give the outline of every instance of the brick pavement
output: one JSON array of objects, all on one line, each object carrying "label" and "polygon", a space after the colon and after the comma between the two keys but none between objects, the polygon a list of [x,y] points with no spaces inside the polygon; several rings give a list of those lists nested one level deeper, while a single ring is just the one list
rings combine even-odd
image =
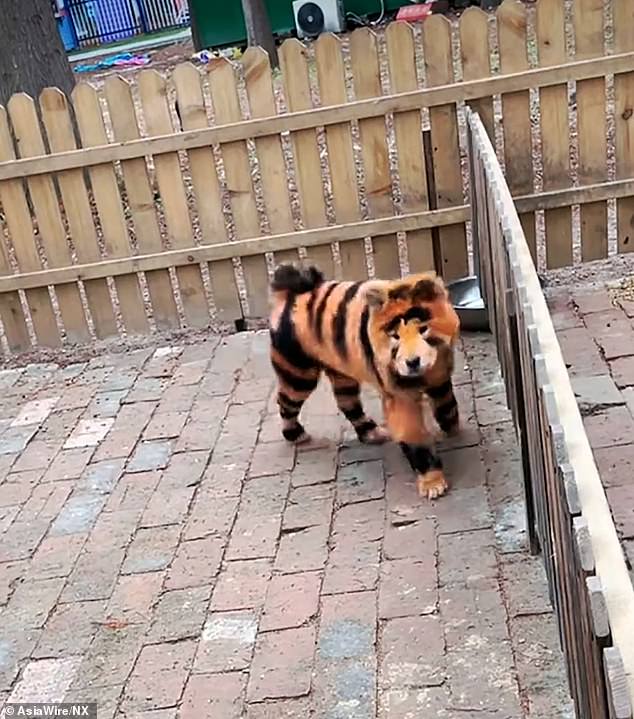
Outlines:
[{"label": "brick pavement", "polygon": [[[304,418],[316,441],[296,452],[280,439],[265,333],[243,334],[191,345],[115,354],[68,367],[37,365],[0,372],[0,700],[97,700],[101,719],[117,716],[196,719],[342,719],[407,718],[552,719],[572,717],[556,630],[541,562],[527,555],[517,449],[490,338],[469,337],[458,362],[457,393],[465,421],[463,433],[443,449],[453,491],[434,504],[418,499],[412,475],[396,447],[360,447],[324,386],[308,401]],[[366,404],[377,414],[377,397],[368,397]],[[606,427],[597,422],[596,436],[605,436]],[[624,413],[621,403],[605,411]]]},{"label": "brick pavement", "polygon": [[573,378],[573,385],[583,418],[584,424],[630,570],[630,575],[634,581],[634,386],[634,301],[627,296],[622,297],[612,282],[599,282],[573,289],[564,287],[552,292],[549,301],[555,326],[564,356]]}]

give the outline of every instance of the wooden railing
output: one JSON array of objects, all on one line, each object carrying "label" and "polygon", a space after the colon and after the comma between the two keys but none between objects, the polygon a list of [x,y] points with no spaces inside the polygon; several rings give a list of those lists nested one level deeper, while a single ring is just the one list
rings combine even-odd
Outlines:
[{"label": "wooden railing", "polygon": [[468,126],[473,228],[483,295],[487,306],[521,450],[526,491],[528,528],[532,550],[542,552],[568,670],[569,682],[579,719],[630,719],[634,694],[634,593],[622,551],[540,285],[514,203],[486,131],[477,113],[468,112]]}]

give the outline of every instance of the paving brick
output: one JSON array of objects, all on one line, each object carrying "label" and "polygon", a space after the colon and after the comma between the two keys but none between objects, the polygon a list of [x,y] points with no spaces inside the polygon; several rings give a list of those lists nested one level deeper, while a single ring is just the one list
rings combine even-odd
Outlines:
[{"label": "paving brick", "polygon": [[107,494],[113,490],[117,482],[123,471],[125,460],[123,459],[108,460],[100,461],[90,465],[82,475],[78,488],[84,488],[88,490],[98,491]]},{"label": "paving brick", "polygon": [[141,519],[140,526],[145,527],[155,527],[170,524],[179,524],[185,519],[196,491],[195,487],[174,488],[173,486],[165,486],[162,479],[150,499]]},{"label": "paving brick", "polygon": [[19,514],[20,508],[17,504],[13,506],[0,508],[0,534],[5,533],[12,523],[16,518]]},{"label": "paving brick", "polygon": [[291,474],[291,482],[294,487],[331,482],[335,480],[337,469],[337,454],[334,448],[326,448],[298,454],[295,465]]},{"label": "paving brick", "polygon": [[198,450],[210,450],[214,445],[219,434],[222,420],[222,415],[198,420],[194,419],[190,419],[179,434],[175,450],[177,452],[184,452]]},{"label": "paving brick", "polygon": [[154,416],[146,428],[143,436],[145,440],[154,440],[175,438],[179,436],[184,426],[187,419],[187,412],[165,412]]},{"label": "paving brick", "polygon": [[186,523],[183,536],[184,540],[200,539],[211,535],[226,536],[232,527],[238,506],[239,497],[216,497],[212,494],[199,493],[195,499],[188,519]]},{"label": "paving brick", "polygon": [[383,552],[386,559],[404,559],[408,558],[419,559],[435,552],[436,546],[436,538],[435,525],[432,520],[421,518],[403,522],[390,522],[386,527],[383,548]]},{"label": "paving brick", "polygon": [[147,403],[137,403],[123,406],[118,414],[112,427],[106,438],[97,449],[94,457],[95,461],[127,457],[132,451],[155,409],[155,403],[149,402]]},{"label": "paving brick", "polygon": [[543,563],[539,557],[532,557],[525,555],[515,557],[511,556],[503,558],[501,565],[501,574],[505,595],[507,599],[509,616],[513,617],[528,614],[547,613],[553,611],[549,600],[547,583]]},{"label": "paving brick", "polygon": [[282,535],[275,564],[275,571],[283,573],[290,573],[323,569],[325,565],[328,553],[328,526],[317,526]]},{"label": "paving brick", "polygon": [[252,459],[249,472],[250,477],[256,477],[268,475],[276,475],[284,472],[288,472],[293,469],[295,458],[295,449],[293,445],[285,441],[260,443],[256,447]]},{"label": "paving brick", "polygon": [[114,418],[98,418],[96,419],[84,419],[79,422],[64,445],[65,449],[79,448],[84,447],[94,447],[103,441],[113,425]]},{"label": "paving brick", "polygon": [[375,589],[378,583],[380,556],[380,544],[374,541],[352,540],[347,537],[348,541],[338,541],[328,556],[322,592],[326,594],[334,594]]},{"label": "paving brick", "polygon": [[121,685],[110,686],[92,687],[89,689],[75,689],[68,691],[64,697],[64,702],[78,703],[91,702],[96,702],[98,707],[100,719],[113,719],[117,713],[120,696],[123,690]]},{"label": "paving brick", "polygon": [[505,393],[487,395],[486,397],[477,397],[475,400],[475,406],[478,423],[482,426],[500,423],[511,419],[511,414],[508,407]]},{"label": "paving brick", "polygon": [[[344,466],[364,462],[379,461],[383,459],[384,453],[384,445],[364,444],[359,442],[355,436],[355,440],[343,443],[338,455],[338,462],[340,466]],[[328,454],[332,451],[328,449]]]},{"label": "paving brick", "polygon": [[272,578],[269,587],[260,624],[260,631],[268,631],[300,627],[310,621],[317,614],[319,602],[319,596],[321,577],[319,573],[302,573],[291,575],[277,575]]},{"label": "paving brick", "polygon": [[179,711],[179,718],[184,719],[215,719],[220,716],[224,719],[243,719],[243,698],[246,682],[246,674],[239,672],[220,674],[194,674],[190,676],[184,691]]},{"label": "paving brick", "polygon": [[10,425],[14,427],[20,427],[41,424],[49,415],[59,400],[59,396],[38,400],[32,400],[23,405],[19,412]]},{"label": "paving brick", "polygon": [[112,372],[101,386],[104,392],[109,392],[127,390],[133,386],[137,376],[137,372],[133,367],[126,369],[116,369]]},{"label": "paving brick", "polygon": [[421,561],[416,561],[408,559],[400,560],[386,560],[381,564],[379,590],[379,616],[385,619],[429,614],[435,611],[437,604],[437,574],[434,555],[430,555]]},{"label": "paving brick", "polygon": [[204,538],[181,542],[177,549],[175,557],[168,571],[164,589],[177,589],[211,584],[218,573],[226,541],[220,537],[210,536]]},{"label": "paving brick", "polygon": [[40,636],[42,630],[26,629],[19,627],[10,627],[7,629],[3,627],[3,635],[0,641],[0,691],[8,691],[13,688],[15,680],[18,676],[21,666],[30,655]]},{"label": "paving brick", "polygon": [[32,557],[41,541],[48,529],[49,525],[48,520],[17,520],[12,523],[2,537],[0,537],[0,562],[12,561],[22,559],[28,559]]},{"label": "paving brick", "polygon": [[43,627],[51,611],[55,606],[64,585],[64,578],[53,578],[51,579],[35,580],[29,579],[17,584],[12,597],[3,615],[3,621],[5,625],[33,629],[39,629]]},{"label": "paving brick", "polygon": [[58,605],[48,620],[43,633],[33,654],[35,658],[61,657],[72,654],[81,654],[87,649],[97,629],[98,623],[104,619],[105,602],[97,601],[95,602],[80,602]]},{"label": "paving brick", "polygon": [[634,385],[634,356],[627,356],[612,360],[609,364],[610,366],[610,371],[615,382],[618,387],[625,387]]},{"label": "paving brick", "polygon": [[96,386],[83,384],[66,388],[56,406],[56,411],[67,410],[71,410],[76,408],[81,409],[86,408],[90,403],[96,391]]},{"label": "paving brick", "polygon": [[247,690],[248,701],[259,701],[270,699],[303,696],[309,693],[311,685],[311,678],[315,648],[315,629],[310,626],[261,634],[257,641]]},{"label": "paving brick", "polygon": [[57,577],[65,577],[69,575],[86,540],[86,534],[75,534],[64,536],[50,536],[43,540],[33,557],[29,572],[31,578],[47,579]]},{"label": "paving brick", "polygon": [[27,520],[35,518],[43,520],[50,520],[58,516],[69,497],[73,489],[74,481],[59,481],[61,482],[40,484],[34,487],[33,491],[28,501],[24,504],[19,517],[20,520]]},{"label": "paving brick", "polygon": [[176,550],[179,538],[180,528],[173,526],[138,529],[128,550],[122,569],[122,573],[129,574],[159,571],[167,568],[171,562]]},{"label": "paving brick", "polygon": [[91,532],[85,546],[86,551],[93,552],[124,548],[129,544],[138,524],[140,513],[135,510],[122,510],[119,511],[101,514]]},{"label": "paving brick", "polygon": [[155,609],[150,629],[148,633],[148,640],[154,643],[179,640],[187,638],[197,638],[200,634],[203,626],[211,592],[211,586],[202,586],[198,587],[181,589],[164,592],[161,596]]},{"label": "paving brick", "polygon": [[536,716],[569,717],[574,716],[574,708],[568,691],[564,659],[559,645],[557,623],[554,615],[546,616],[531,616],[519,617],[510,623],[511,638],[517,667],[518,679],[523,698],[529,702],[531,713]]},{"label": "paving brick", "polygon": [[627,407],[631,415],[634,416],[634,387],[629,387],[622,390],[622,394],[626,402]]},{"label": "paving brick", "polygon": [[438,536],[438,569],[440,586],[451,584],[464,584],[468,586],[472,586],[484,580],[496,577],[498,570],[495,549],[495,536],[491,530],[475,531]]},{"label": "paving brick", "polygon": [[271,574],[271,563],[267,560],[251,560],[249,561],[237,561],[226,563],[218,576],[212,597],[211,607],[212,611],[225,611],[255,608],[263,606]]},{"label": "paving brick", "polygon": [[209,359],[203,359],[190,362],[181,363],[174,374],[173,379],[173,384],[181,386],[186,386],[198,384],[203,377],[208,364],[209,364]]},{"label": "paving brick", "polygon": [[149,623],[151,616],[151,609],[158,601],[164,577],[162,573],[157,572],[149,574],[125,575],[118,577],[106,609],[107,616],[124,624],[141,623],[139,624]]},{"label": "paving brick", "polygon": [[607,291],[602,289],[589,290],[575,292],[573,295],[573,301],[580,314],[585,315],[598,312],[603,313],[614,309],[609,295]]},{"label": "paving brick", "polygon": [[584,428],[593,449],[629,443],[634,432],[634,419],[626,407],[613,407],[596,414],[584,417]]},{"label": "paving brick", "polygon": [[94,524],[105,503],[105,498],[101,493],[80,491],[72,494],[67,501],[57,518],[53,523],[50,530],[51,536],[57,536],[88,532]]},{"label": "paving brick", "polygon": [[597,348],[588,330],[584,328],[572,328],[558,333],[557,336],[567,369],[571,375],[582,375],[605,374],[606,365]]},{"label": "paving brick", "polygon": [[446,678],[444,657],[445,645],[442,625],[437,615],[389,619],[384,625],[381,632],[379,653],[382,658],[380,669],[380,686],[387,688],[395,688],[437,686],[442,684]]},{"label": "paving brick", "polygon": [[289,699],[275,700],[247,705],[246,715],[246,719],[304,719],[310,715],[310,700],[306,697],[301,697]]},{"label": "paving brick", "polygon": [[114,390],[109,390],[97,393],[93,399],[87,410],[88,415],[95,418],[111,418],[116,416],[120,408],[123,401],[128,393],[128,389],[116,389]]},{"label": "paving brick", "polygon": [[385,482],[382,461],[372,461],[347,465],[339,469],[337,477],[337,503],[341,505],[383,498],[385,489]]},{"label": "paving brick", "polygon": [[180,699],[193,661],[196,645],[193,641],[144,646],[124,692],[121,707],[122,711],[159,709],[176,705]]},{"label": "paving brick", "polygon": [[315,485],[313,486],[302,486],[292,489],[284,512],[283,525],[284,531],[290,531],[318,525],[330,525],[333,508],[334,496],[334,485]]},{"label": "paving brick", "polygon": [[254,511],[258,510],[264,513],[281,513],[285,505],[289,493],[290,477],[288,473],[252,478],[245,482],[241,500],[241,506]]},{"label": "paving brick", "polygon": [[167,466],[173,449],[173,443],[169,441],[152,441],[140,443],[127,466],[127,472],[140,472],[163,469]]},{"label": "paving brick", "polygon": [[40,481],[42,474],[42,470],[31,470],[9,474],[5,481],[0,484],[0,506],[9,506],[26,503],[32,493],[34,488]]},{"label": "paving brick", "polygon": [[22,452],[31,440],[37,431],[37,427],[33,426],[16,427],[5,430],[0,437],[0,455],[15,454]]},{"label": "paving brick", "polygon": [[27,702],[34,696],[45,696],[51,701],[61,701],[70,683],[79,663],[79,659],[75,656],[57,659],[45,659],[37,661],[31,661],[24,667],[21,678],[14,687],[7,701],[13,702]]},{"label": "paving brick", "polygon": [[368,719],[376,715],[375,701],[376,693],[376,594],[372,592],[361,592],[323,598],[313,686],[313,711],[316,716],[346,716],[353,705],[357,717]]},{"label": "paving brick", "polygon": [[168,380],[164,378],[146,377],[141,376],[136,381],[130,390],[125,400],[126,403],[134,403],[151,402],[160,400],[168,384]]},{"label": "paving brick", "polygon": [[[60,443],[56,440],[33,440],[22,453],[13,466],[13,471],[16,472],[42,469],[46,469],[52,461],[60,448]],[[3,438],[7,437],[8,432],[4,432]]]},{"label": "paving brick", "polygon": [[103,599],[108,599],[111,595],[115,585],[125,553],[123,549],[109,549],[105,551],[82,552],[69,576],[60,601],[67,602],[87,601]]},{"label": "paving brick", "polygon": [[258,624],[255,612],[249,611],[240,612],[214,613],[210,614],[205,624],[197,650],[193,671],[198,673],[217,672],[225,672],[245,669],[249,667],[256,637]]},{"label": "paving brick", "polygon": [[227,560],[244,559],[273,558],[276,554],[278,538],[280,534],[281,518],[280,514],[267,514],[261,515],[248,506],[239,510],[231,535],[227,551]]},{"label": "paving brick", "polygon": [[202,484],[205,490],[216,497],[236,497],[240,495],[247,472],[248,468],[248,460],[241,463],[216,464],[212,454],[212,459],[205,472],[202,479]]},{"label": "paving brick", "polygon": [[606,492],[609,504],[611,508],[614,521],[618,532],[621,537],[625,539],[629,539],[634,538],[634,488],[631,483],[631,475],[629,484],[608,488]]},{"label": "paving brick", "polygon": [[89,462],[94,450],[91,447],[86,449],[80,449],[62,450],[55,458],[44,476],[44,482],[75,479],[81,476]]},{"label": "paving brick", "polygon": [[20,560],[12,562],[5,562],[0,565],[0,607],[5,606],[16,589],[20,584],[28,566],[28,562],[24,560]]},{"label": "paving brick", "polygon": [[[450,693],[447,687],[426,687],[422,688],[390,689],[379,692],[379,706],[378,719],[413,719],[418,716],[431,717],[438,717],[449,716],[447,707],[451,705]],[[492,719],[492,717],[486,717],[486,719]]]},{"label": "paving brick", "polygon": [[432,504],[428,503],[425,506],[425,516],[435,518],[437,525],[438,534],[446,534],[463,531],[467,531],[487,528],[492,526],[493,518],[487,498],[485,487],[475,487],[464,489],[452,489],[439,500]]},{"label": "paving brick", "polygon": [[57,440],[61,445],[78,423],[84,412],[84,408],[76,408],[52,412],[43,424],[42,424],[38,433],[38,439],[50,441]]},{"label": "paving brick", "polygon": [[460,490],[477,487],[483,487],[485,484],[485,468],[483,463],[479,446],[473,446],[454,449],[448,452],[443,452],[442,459],[445,473],[451,486],[455,490]]},{"label": "paving brick", "polygon": [[159,413],[168,412],[189,412],[194,404],[195,398],[199,390],[198,386],[169,386],[163,394],[157,410]]},{"label": "paving brick", "polygon": [[634,472],[634,444],[627,444],[599,449],[594,450],[594,457],[603,485],[608,488],[624,485],[630,483]]},{"label": "paving brick", "polygon": [[[159,483],[161,473],[156,471],[150,472],[143,472],[131,474],[124,474],[119,481],[109,498],[105,507],[105,511],[113,511],[129,509],[134,510],[144,510]],[[158,522],[159,525],[167,522]]]}]

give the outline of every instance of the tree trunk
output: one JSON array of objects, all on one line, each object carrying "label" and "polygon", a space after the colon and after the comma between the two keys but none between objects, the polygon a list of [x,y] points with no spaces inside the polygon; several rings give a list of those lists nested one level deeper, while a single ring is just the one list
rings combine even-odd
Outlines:
[{"label": "tree trunk", "polygon": [[0,25],[2,29],[2,37],[0,41],[0,104],[5,106],[12,94],[19,92],[25,92],[37,99],[42,89],[48,86],[56,86],[69,95],[74,86],[74,77],[57,28],[51,0],[0,0]]},{"label": "tree trunk", "polygon": [[268,53],[270,61],[272,67],[278,67],[279,63],[278,59],[276,46],[272,31],[270,22],[264,0],[241,0],[247,33],[248,46],[260,46]]}]

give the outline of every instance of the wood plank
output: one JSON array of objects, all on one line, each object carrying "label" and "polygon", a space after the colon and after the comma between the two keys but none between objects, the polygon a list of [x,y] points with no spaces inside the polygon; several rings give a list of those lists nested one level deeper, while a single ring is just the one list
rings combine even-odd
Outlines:
[{"label": "wood plank", "polygon": [[[225,168],[226,180],[231,200],[236,240],[254,237],[260,234],[260,222],[257,209],[246,142],[241,142],[223,144],[221,151]],[[234,66],[227,60],[223,58],[212,64],[209,73],[211,93],[216,122],[226,124],[242,120]],[[253,256],[242,261],[250,317],[267,317],[269,310],[269,278],[264,256]]]},{"label": "wood plank", "polygon": [[[274,234],[289,232],[294,229],[287,175],[280,135],[265,136],[255,140],[257,155],[261,170],[262,188],[266,212],[270,230]],[[273,88],[272,72],[268,55],[262,48],[251,47],[246,50],[241,60],[244,68],[246,88],[251,118],[273,117],[277,112]],[[275,264],[296,263],[299,257],[297,250],[275,252]]]},{"label": "wood plank", "polygon": [[[541,89],[540,96],[542,150],[545,190],[560,189],[571,185],[569,162],[569,128],[567,88],[564,84]],[[537,7],[536,27],[540,65],[545,66],[565,62],[566,56],[564,21],[564,7],[560,0],[539,0]],[[572,221],[570,209],[562,208],[545,212],[547,268],[557,268],[572,264],[573,259],[572,246]]]},{"label": "wood plank", "polygon": [[499,94],[515,92],[535,87],[550,87],[566,82],[626,72],[634,70],[634,53],[628,52],[592,60],[561,64],[553,67],[536,69],[517,74],[491,77],[469,82],[453,83],[405,94],[349,103],[343,106],[312,109],[274,117],[246,121],[228,126],[211,127],[206,130],[177,133],[155,138],[145,138],[127,143],[103,143],[99,146],[60,154],[0,163],[0,180],[52,172],[185,150],[286,132],[290,132],[378,116],[393,112],[403,112],[425,107],[435,107],[457,102],[473,100]]},{"label": "wood plank", "polygon": [[[215,165],[215,160],[211,147],[189,150],[188,156],[203,244],[216,244],[228,241],[222,205],[222,195]],[[200,72],[190,63],[182,63],[175,68],[172,76],[175,86],[182,127],[183,131],[206,129],[209,125],[201,82],[202,78]],[[223,323],[232,323],[243,315],[235,277],[233,263],[230,259],[213,263],[209,268],[216,318]]]},{"label": "wood plank", "polygon": [[[392,194],[389,158],[386,137],[387,132],[385,116],[360,120],[359,127],[364,174],[366,200],[370,218],[381,217],[393,214],[395,209]],[[360,99],[380,97],[382,93],[378,51],[376,35],[368,28],[359,28],[350,35],[350,49],[355,98]],[[388,279],[401,276],[401,271],[396,234],[382,237],[372,237],[372,243],[376,277]]]},{"label": "wood plank", "polygon": [[[291,134],[295,171],[301,206],[301,216],[304,227],[310,229],[326,225],[327,219],[319,152],[315,129],[303,129]],[[278,51],[282,71],[286,104],[288,111],[294,113],[302,111],[311,113],[315,112],[312,102],[305,47],[296,39],[285,40]],[[307,258],[321,269],[327,277],[334,277],[335,271],[331,247],[317,247],[307,248]],[[281,130],[292,129],[288,125],[289,116],[281,118]]]},{"label": "wood plank", "polygon": [[[433,167],[437,205],[439,209],[460,205],[464,203],[459,148],[459,135],[456,106],[452,103],[430,109],[430,119],[433,159]],[[423,25],[424,54],[427,86],[432,87],[450,84],[454,81],[451,42],[451,26],[448,20],[440,15],[431,15]],[[468,274],[468,257],[465,225],[459,224],[452,227],[443,228],[439,231],[442,275],[447,280],[457,279]]]},{"label": "wood plank", "polygon": [[[169,242],[173,248],[188,248],[194,244],[189,211],[178,154],[174,153],[153,157],[154,161],[156,180],[163,208]],[[174,131],[172,123],[165,79],[156,70],[146,70],[140,73],[138,80],[138,89],[144,116],[147,135],[153,136],[169,134]],[[190,266],[177,269],[176,273],[186,321],[189,327],[202,328],[208,326],[210,318],[209,308],[201,273],[200,267]]]},{"label": "wood plank", "polygon": [[[113,166],[104,164],[89,168],[89,175],[94,199],[98,213],[102,230],[105,253],[107,257],[126,257],[131,254],[123,208],[116,175]],[[74,89],[72,99],[82,144],[85,147],[102,145],[108,142],[98,95],[93,87],[81,82]],[[115,282],[121,314],[126,331],[132,334],[146,334],[149,327],[137,276],[132,275],[118,278]]]},{"label": "wood plank", "polygon": [[[96,230],[84,177],[83,170],[76,169],[59,173],[57,178],[73,244],[75,248],[78,263],[83,264],[101,261]],[[56,88],[47,88],[40,95],[39,102],[43,120],[51,152],[61,152],[76,149],[77,145],[66,96]],[[108,286],[106,280],[97,280],[83,283],[96,335],[100,339],[116,336],[118,332],[117,324]]]},{"label": "wood plank", "polygon": [[[9,351],[14,352],[25,351],[30,345],[30,339],[25,316],[18,291],[14,291],[3,295],[0,299],[0,317]],[[12,271],[4,241],[4,234],[8,230],[2,217],[0,215],[0,276],[11,275]]]},{"label": "wood plank", "polygon": [[[415,110],[408,113],[399,113],[394,116],[394,125],[397,149],[399,179],[403,211],[409,212],[429,209],[429,202],[424,154],[421,111]],[[391,87],[391,91],[395,93],[414,91],[419,87],[416,72],[415,40],[413,28],[408,23],[391,23],[386,30],[386,38]],[[427,230],[407,234],[407,249],[410,272],[418,272],[434,270],[435,266],[431,232]]]},{"label": "wood plank", "polygon": [[[477,7],[470,7],[461,14],[459,22],[459,29],[463,76],[464,81],[477,80],[491,75],[490,68],[488,14]],[[469,103],[470,107],[479,114],[493,142],[495,142],[495,135],[492,97],[487,97]]]},{"label": "wood plank", "polygon": [[[361,217],[356,173],[354,159],[351,128],[349,122],[336,125],[331,125],[326,128],[326,137],[335,215],[337,223],[357,222]],[[347,103],[346,75],[341,43],[337,36],[330,34],[322,34],[315,43],[315,56],[321,105],[325,107]],[[342,279],[347,280],[357,280],[366,278],[368,273],[365,248],[363,240],[345,242],[339,246],[342,268]]]},{"label": "wood plank", "polygon": [[[614,79],[615,87],[616,111],[615,115],[616,133],[615,151],[616,161],[616,178],[621,179],[634,176],[634,72],[616,74]],[[634,51],[634,5],[628,0],[613,0],[614,32],[614,50],[618,53]],[[634,198],[622,198],[617,201],[617,252],[630,252],[634,250]]]},{"label": "wood plank", "polygon": [[[588,184],[607,180],[607,143],[605,78],[595,78],[578,82],[576,86],[578,126],[579,156],[578,176],[580,184]],[[574,7],[575,59],[586,59],[603,56],[604,52],[604,31],[603,0],[576,0]],[[581,244],[582,258],[584,262],[608,257],[607,202],[585,204],[581,209]]]},{"label": "wood plank", "polygon": [[[0,199],[20,272],[36,272],[42,268],[37,249],[32,220],[23,182],[19,180],[0,181]],[[27,291],[25,295],[32,321],[37,343],[47,347],[56,347],[62,343],[46,282],[31,290]],[[9,161],[16,158],[6,109],[0,105],[0,160]]]},{"label": "wood plank", "polygon": [[[502,127],[504,139],[505,176],[512,194],[527,194],[533,191],[532,143],[530,120],[530,95],[528,91],[519,92],[503,94],[501,98],[503,120]],[[529,67],[527,48],[527,10],[525,4],[517,0],[505,0],[497,11],[497,22],[501,73],[506,74],[528,71]],[[535,224],[534,213],[526,213],[519,216],[535,263],[537,260]]]},{"label": "wood plank", "polygon": [[[49,267],[61,267],[71,263],[71,255],[53,181],[50,176],[40,175],[28,179],[27,184],[38,228],[38,233]],[[21,93],[13,96],[8,103],[7,108],[16,138],[16,143],[20,156],[25,157],[41,155],[45,153],[45,149],[34,100],[28,95]],[[55,288],[63,325],[66,331],[67,340],[72,343],[81,343],[90,340],[90,335],[78,286],[74,282]]]}]

